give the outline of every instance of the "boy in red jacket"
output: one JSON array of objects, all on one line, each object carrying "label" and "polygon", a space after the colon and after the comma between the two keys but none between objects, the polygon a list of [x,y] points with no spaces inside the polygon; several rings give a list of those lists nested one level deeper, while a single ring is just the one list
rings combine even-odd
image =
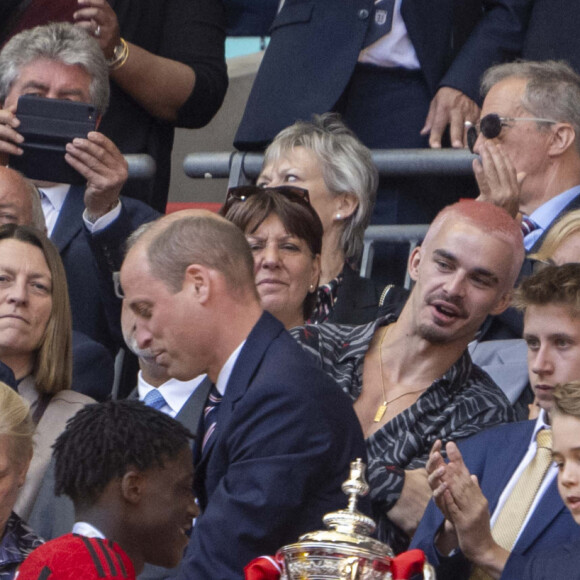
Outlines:
[{"label": "boy in red jacket", "polygon": [[71,419],[54,445],[55,465],[55,491],[69,496],[74,504],[76,522],[71,533],[48,542],[33,552],[22,565],[18,576],[18,580],[89,580],[98,578],[133,579],[140,573],[145,562],[170,568],[178,565],[188,541],[187,534],[198,512],[193,493],[193,462],[189,441],[192,434],[177,421],[137,401],[123,400],[87,406]]}]

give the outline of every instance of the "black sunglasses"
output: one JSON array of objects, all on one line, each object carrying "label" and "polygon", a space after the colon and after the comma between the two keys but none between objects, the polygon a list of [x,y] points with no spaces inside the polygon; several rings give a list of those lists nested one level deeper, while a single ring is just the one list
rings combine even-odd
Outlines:
[{"label": "black sunglasses", "polygon": [[481,118],[479,122],[475,124],[469,121],[465,121],[465,126],[467,129],[467,143],[470,151],[474,153],[474,146],[480,132],[487,139],[493,139],[499,136],[503,127],[509,125],[509,123],[519,121],[532,121],[553,124],[557,123],[557,121],[541,118],[523,117],[525,118],[506,117],[502,117],[495,113],[491,113]]},{"label": "black sunglasses", "polygon": [[223,216],[225,216],[234,203],[246,201],[251,196],[262,193],[274,192],[282,195],[292,201],[310,207],[310,202],[308,190],[293,186],[261,187],[253,185],[228,188],[226,199],[219,213]]}]

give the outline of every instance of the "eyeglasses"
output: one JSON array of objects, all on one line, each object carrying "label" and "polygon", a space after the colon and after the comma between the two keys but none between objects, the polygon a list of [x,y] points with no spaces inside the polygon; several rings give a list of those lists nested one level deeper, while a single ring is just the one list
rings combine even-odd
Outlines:
[{"label": "eyeglasses", "polygon": [[229,188],[226,197],[226,199],[219,213],[223,216],[225,216],[234,203],[245,201],[254,195],[262,193],[274,192],[282,195],[292,201],[306,206],[311,207],[308,190],[293,186],[262,187],[251,185],[247,186],[241,186]]},{"label": "eyeglasses", "polygon": [[120,279],[120,272],[116,271],[118,272],[113,272],[112,276],[114,287],[115,296],[120,299],[123,300],[125,297],[121,284]]},{"label": "eyeglasses", "polygon": [[469,149],[473,154],[474,146],[480,132],[487,139],[493,139],[499,136],[503,127],[509,126],[509,123],[519,121],[534,121],[540,123],[556,124],[557,121],[541,118],[524,117],[520,118],[508,117],[501,117],[497,114],[491,113],[480,119],[479,123],[475,124],[466,120],[464,124],[467,129],[467,141]]}]

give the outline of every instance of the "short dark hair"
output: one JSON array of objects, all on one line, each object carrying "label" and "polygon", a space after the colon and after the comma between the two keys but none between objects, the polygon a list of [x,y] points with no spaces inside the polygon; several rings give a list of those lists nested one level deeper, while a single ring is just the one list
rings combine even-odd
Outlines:
[{"label": "short dark hair", "polygon": [[[297,202],[271,189],[265,189],[250,196],[245,200],[235,203],[230,207],[224,217],[240,228],[246,235],[254,233],[267,218],[272,214],[278,217],[285,229],[289,234],[305,241],[312,255],[320,255],[322,247],[323,228],[320,218],[311,205]],[[311,292],[306,297],[304,304],[304,314],[305,320],[310,316],[315,306],[317,297],[316,293]]]},{"label": "short dark hair", "polygon": [[71,498],[75,506],[89,506],[95,503],[109,482],[116,478],[122,478],[131,467],[143,471],[155,467],[164,467],[164,461],[174,459],[194,436],[178,421],[136,400],[121,400],[89,405],[80,410],[75,416],[68,420],[66,427],[53,445],[55,465],[55,495],[65,494]]},{"label": "short dark hair", "polygon": [[515,292],[514,299],[514,305],[519,309],[525,311],[528,306],[541,306],[552,304],[568,307],[574,316],[580,316],[580,263],[570,263],[559,266],[549,265],[523,281]]}]

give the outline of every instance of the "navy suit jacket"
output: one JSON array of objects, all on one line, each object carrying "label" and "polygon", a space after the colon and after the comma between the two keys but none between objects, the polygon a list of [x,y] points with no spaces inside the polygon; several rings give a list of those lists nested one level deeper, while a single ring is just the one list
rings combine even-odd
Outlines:
[{"label": "navy suit jacket", "polygon": [[226,16],[226,30],[227,36],[267,36],[269,28],[276,14],[278,5],[278,0],[224,0],[224,4]]},{"label": "navy suit jacket", "polygon": [[[527,451],[534,428],[535,421],[523,421],[499,426],[482,432],[459,443],[459,447],[470,473],[477,475],[483,493],[489,503],[490,514],[494,511],[500,496],[523,457]],[[525,577],[523,571],[528,558],[542,551],[553,548],[574,538],[580,538],[580,529],[575,523],[558,494],[556,480],[554,480],[543,496],[515,545],[502,576],[506,580],[520,580]],[[424,550],[430,562],[437,567],[437,576],[449,580],[467,580],[471,572],[471,565],[460,551],[452,557],[440,558],[434,546],[434,536],[445,519],[432,500],[431,501],[412,541],[411,548],[419,548]]]},{"label": "navy suit jacket", "polygon": [[109,350],[102,344],[77,331],[73,331],[72,342],[73,367],[71,389],[91,397],[100,402],[107,400],[111,393],[114,381],[114,358]]},{"label": "navy suit jacket", "polygon": [[142,224],[156,219],[159,215],[156,211],[140,201],[123,197],[121,215],[105,229],[93,235],[85,227],[82,217],[84,209],[84,187],[71,186],[66,198],[51,236],[51,240],[59,250],[66,271],[73,321],[73,328],[104,345],[113,353],[123,344],[120,322],[121,301],[115,297],[111,273],[119,270],[124,256],[124,244],[128,236]]},{"label": "navy suit jacket", "polygon": [[534,244],[529,253],[531,254],[539,250],[548,233],[554,226],[558,221],[568,213],[575,210],[580,209],[580,194],[571,200],[569,204],[562,209],[551,223],[548,228],[543,231],[542,234]]},{"label": "navy suit jacket", "polygon": [[340,487],[348,475],[350,461],[358,457],[366,458],[363,436],[350,400],[329,377],[312,364],[308,356],[275,318],[265,312],[248,336],[233,369],[224,397],[217,411],[217,428],[202,454],[197,445],[195,484],[203,514],[196,521],[179,578],[190,580],[226,580],[243,579],[243,566],[259,555],[275,553],[282,545],[295,542],[301,534],[322,528],[322,515],[348,505]]},{"label": "navy suit jacket", "polygon": [[[287,0],[271,26],[271,40],[255,80],[234,144],[241,149],[256,149],[264,146],[282,129],[300,119],[309,119],[313,113],[322,113],[333,109],[347,86],[355,68],[368,26],[374,0]],[[416,52],[428,89],[433,96],[441,85],[454,87],[479,103],[479,81],[482,73],[491,65],[515,57],[521,49],[531,0],[403,0],[401,14]]]},{"label": "navy suit jacket", "polygon": [[534,0],[523,52],[523,58],[530,60],[544,60],[548,59],[565,60],[575,68],[576,72],[580,73],[580,38],[578,34],[580,27],[580,11],[576,0]]},{"label": "navy suit jacket", "polygon": [[[499,315],[490,317],[486,320],[480,339],[483,341],[509,339],[518,339],[522,337],[523,331],[523,313],[511,307]],[[533,254],[539,250],[548,233],[561,218],[571,211],[580,209],[580,195],[577,195],[556,217],[549,226],[536,241],[528,254]],[[533,270],[533,262],[526,258],[521,269],[518,280],[530,276]]]},{"label": "navy suit jacket", "polygon": [[580,577],[580,540],[568,544],[537,555],[530,559],[526,566],[524,576],[525,580],[572,580]]},{"label": "navy suit jacket", "polygon": [[16,391],[17,385],[12,369],[2,362],[0,360],[0,381],[4,383]]}]

